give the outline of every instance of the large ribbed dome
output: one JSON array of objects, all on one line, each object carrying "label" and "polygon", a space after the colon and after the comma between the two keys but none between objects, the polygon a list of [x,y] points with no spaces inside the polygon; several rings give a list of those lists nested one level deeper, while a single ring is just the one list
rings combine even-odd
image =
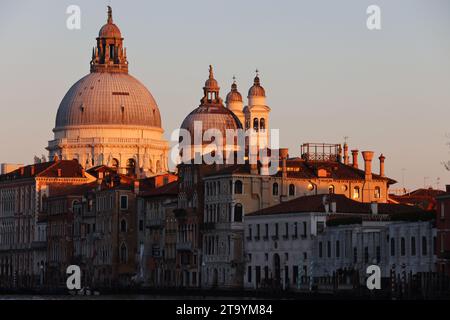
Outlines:
[{"label": "large ribbed dome", "polygon": [[87,75],[74,84],[65,95],[58,109],[56,120],[56,128],[68,126],[91,125],[133,125],[140,126],[161,127],[161,119],[159,110],[155,101],[151,94],[142,83],[132,76],[126,73],[93,72]]},{"label": "large ribbed dome", "polygon": [[239,119],[228,109],[222,106],[200,106],[192,111],[184,120],[181,126],[182,129],[186,129],[191,135],[192,140],[194,136],[194,126],[195,122],[201,122],[202,126],[202,135],[206,130],[211,129],[215,129],[219,130],[224,138],[226,137],[226,130],[229,129],[235,130],[242,129],[242,125]]}]

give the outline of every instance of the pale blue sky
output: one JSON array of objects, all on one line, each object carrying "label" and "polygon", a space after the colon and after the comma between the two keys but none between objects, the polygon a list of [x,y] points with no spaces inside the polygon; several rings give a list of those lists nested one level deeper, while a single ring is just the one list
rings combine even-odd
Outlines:
[{"label": "pale blue sky", "polygon": [[[450,181],[450,175],[440,163],[450,157],[446,134],[450,134],[450,0],[357,0],[265,1],[261,0],[123,1],[49,1],[1,1],[0,5],[0,109],[0,162],[32,162],[33,156],[45,153],[44,147],[51,138],[57,107],[70,86],[89,71],[89,61],[98,31],[106,18],[106,5],[112,4],[115,22],[121,28],[130,64],[130,72],[149,88],[159,105],[167,138],[193,108],[198,106],[209,65],[213,63],[223,98],[228,91],[233,74],[237,75],[239,89],[245,97],[254,76],[254,68],[259,68],[261,81],[266,90],[273,128],[281,128],[281,146],[289,147],[291,156],[297,155],[302,142],[323,142],[342,143],[344,136],[349,136],[349,147],[386,154],[386,174],[399,181],[397,187],[402,187],[402,168],[404,168],[406,187],[423,187],[425,178],[435,186],[436,178],[441,177],[441,188]],[[380,5],[382,12],[382,31],[369,31],[366,27],[366,8],[371,4]],[[80,5],[82,11],[81,30],[71,31],[66,28],[66,7],[72,4]],[[373,169],[379,170],[377,160]]]}]

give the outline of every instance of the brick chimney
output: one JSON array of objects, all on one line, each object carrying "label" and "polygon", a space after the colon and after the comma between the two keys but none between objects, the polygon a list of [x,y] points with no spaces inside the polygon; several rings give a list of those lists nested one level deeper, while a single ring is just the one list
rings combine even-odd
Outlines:
[{"label": "brick chimney", "polygon": [[62,169],[58,168],[57,171],[57,176],[60,177],[62,176]]},{"label": "brick chimney", "polygon": [[280,147],[279,152],[281,163],[282,173],[282,177],[285,178],[287,177],[287,161],[289,148],[281,148]]},{"label": "brick chimney", "polygon": [[356,149],[352,150],[351,149],[352,157],[352,165],[354,168],[358,168],[358,152],[360,152]]},{"label": "brick chimney", "polygon": [[30,168],[31,170],[31,174],[30,172],[31,176],[34,176],[35,172],[35,167],[33,164]]},{"label": "brick chimney", "polygon": [[140,188],[140,182],[137,178],[134,182],[134,192],[135,194],[139,194]]},{"label": "brick chimney", "polygon": [[347,165],[349,164],[349,160],[348,147],[347,143],[344,143],[343,150],[344,148],[344,157],[343,155],[344,164]]},{"label": "brick chimney", "polygon": [[364,169],[365,171],[365,180],[371,180],[372,178],[372,170],[371,166],[374,152],[372,151],[363,151],[362,153],[365,165]]},{"label": "brick chimney", "polygon": [[385,175],[385,166],[384,168],[385,157],[382,153],[379,158],[380,168],[379,176],[384,177]]}]

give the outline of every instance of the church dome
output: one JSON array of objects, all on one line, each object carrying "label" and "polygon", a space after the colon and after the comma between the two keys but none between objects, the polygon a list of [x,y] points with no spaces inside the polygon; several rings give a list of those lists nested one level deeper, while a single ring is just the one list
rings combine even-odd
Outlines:
[{"label": "church dome", "polygon": [[212,68],[210,65],[210,72],[209,79],[205,82],[204,92],[204,96],[201,100],[200,106],[192,111],[184,120],[182,123],[181,128],[187,130],[191,135],[192,143],[194,136],[194,128],[195,122],[202,122],[202,134],[209,129],[216,129],[220,131],[225,140],[226,134],[226,130],[230,129],[234,130],[238,129],[242,129],[242,125],[238,117],[231,111],[224,106],[222,100],[219,96],[219,88],[216,80],[214,78]]},{"label": "church dome", "polygon": [[108,5],[108,14],[107,23],[100,29],[97,45],[93,50],[91,64],[91,73],[82,78],[71,87],[62,100],[57,111],[55,130],[71,126],[100,125],[115,125],[153,127],[161,128],[161,119],[158,107],[152,95],[140,81],[128,74],[128,62],[126,56],[126,50],[123,46],[123,40],[118,27],[113,23],[112,10]]},{"label": "church dome", "polygon": [[231,87],[231,91],[227,94],[226,98],[226,102],[227,104],[231,102],[241,102],[243,101],[241,93],[237,90],[237,85],[234,81]]},{"label": "church dome", "polygon": [[258,75],[256,75],[256,76],[254,79],[254,85],[249,89],[248,94],[249,97],[253,96],[253,97],[257,96],[261,97],[265,97],[265,90],[260,84],[260,80]]},{"label": "church dome", "polygon": [[99,32],[99,37],[104,38],[121,38],[121,32],[119,28],[115,24],[111,23],[106,23],[108,24],[103,25]]},{"label": "church dome", "polygon": [[161,128],[161,119],[158,107],[153,97],[143,84],[131,75],[124,73],[92,72],[81,79],[71,87],[62,100],[58,109],[56,120],[56,128],[69,126],[92,125],[127,125],[144,126]]}]

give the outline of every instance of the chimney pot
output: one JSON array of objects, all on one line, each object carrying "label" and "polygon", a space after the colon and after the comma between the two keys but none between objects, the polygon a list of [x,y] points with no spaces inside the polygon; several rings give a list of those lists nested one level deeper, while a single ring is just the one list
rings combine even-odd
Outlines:
[{"label": "chimney pot", "polygon": [[379,158],[380,166],[380,173],[379,173],[381,177],[384,177],[385,175],[385,166],[384,168],[385,157],[382,153]]},{"label": "chimney pot", "polygon": [[349,164],[349,161],[348,146],[346,142],[344,145],[344,164],[347,165]]},{"label": "chimney pot", "polygon": [[371,180],[372,178],[372,170],[371,165],[373,157],[374,152],[372,151],[363,151],[362,153],[365,164],[365,180]]},{"label": "chimney pot", "polygon": [[359,150],[355,149],[353,150],[351,150],[352,156],[352,165],[354,168],[358,168],[358,154]]},{"label": "chimney pot", "polygon": [[446,192],[450,192],[450,185],[446,185]]},{"label": "chimney pot", "polygon": [[57,169],[57,176],[60,177],[62,176],[62,169],[58,168],[60,169]]}]

